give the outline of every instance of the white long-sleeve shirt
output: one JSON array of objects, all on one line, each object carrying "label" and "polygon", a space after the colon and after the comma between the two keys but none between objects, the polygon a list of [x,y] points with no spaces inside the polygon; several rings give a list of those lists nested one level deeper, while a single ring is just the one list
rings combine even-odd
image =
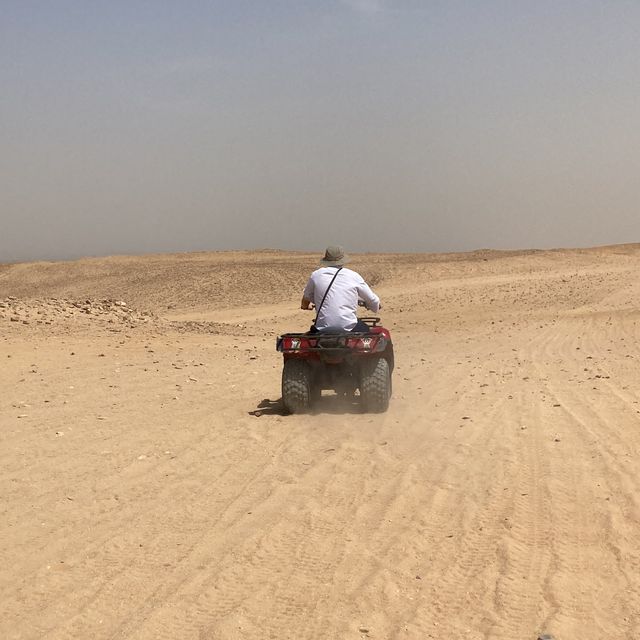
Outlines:
[{"label": "white long-sleeve shirt", "polygon": [[[317,329],[324,329],[332,327],[350,330],[354,328],[357,322],[357,308],[359,299],[364,300],[368,309],[375,313],[379,310],[380,300],[357,272],[346,268],[342,268],[335,279],[319,312],[316,324]],[[318,310],[326,290],[335,274],[338,267],[322,267],[312,273],[303,293],[304,298],[314,303]]]}]

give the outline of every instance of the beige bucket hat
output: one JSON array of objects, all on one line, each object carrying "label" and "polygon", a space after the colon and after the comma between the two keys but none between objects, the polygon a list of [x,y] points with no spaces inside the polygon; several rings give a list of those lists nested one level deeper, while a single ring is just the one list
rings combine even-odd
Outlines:
[{"label": "beige bucket hat", "polygon": [[346,255],[342,246],[330,246],[326,248],[324,257],[320,260],[320,264],[326,266],[342,266],[349,261],[349,256]]}]

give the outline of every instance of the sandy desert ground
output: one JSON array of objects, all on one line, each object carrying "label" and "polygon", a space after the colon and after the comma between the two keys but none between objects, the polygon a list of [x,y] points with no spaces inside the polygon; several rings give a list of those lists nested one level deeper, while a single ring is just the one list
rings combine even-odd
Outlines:
[{"label": "sandy desert ground", "polygon": [[397,354],[393,398],[387,414],[367,415],[327,394],[313,415],[283,416],[279,408],[281,360],[273,347],[277,333],[307,328],[311,315],[297,309],[303,285],[318,256],[268,251],[87,259],[73,262],[0,265],[0,638],[7,639],[417,639],[533,639],[546,632],[559,640],[639,639],[640,629],[640,244],[593,249],[436,255],[357,255],[352,265],[373,281],[384,303],[383,322],[392,329]]}]

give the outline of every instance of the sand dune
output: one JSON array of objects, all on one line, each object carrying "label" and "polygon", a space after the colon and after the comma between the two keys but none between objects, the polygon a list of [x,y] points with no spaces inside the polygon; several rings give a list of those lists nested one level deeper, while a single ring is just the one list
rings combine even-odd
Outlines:
[{"label": "sand dune", "polygon": [[640,244],[595,249],[431,255],[359,255],[353,265],[375,282],[396,347],[394,394],[388,413],[369,416],[327,394],[314,415],[282,416],[278,407],[281,362],[273,343],[277,333],[307,328],[311,316],[295,308],[316,255],[267,251],[126,257],[0,266],[0,508],[0,638],[343,639],[355,638],[524,639],[547,633],[560,640],[640,639],[640,276]]}]

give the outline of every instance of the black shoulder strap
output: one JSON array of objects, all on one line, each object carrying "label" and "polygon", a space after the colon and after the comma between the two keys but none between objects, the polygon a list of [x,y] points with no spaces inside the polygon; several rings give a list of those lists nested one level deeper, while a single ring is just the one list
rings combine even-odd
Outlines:
[{"label": "black shoulder strap", "polygon": [[320,311],[324,303],[328,293],[339,272],[341,271],[342,267],[339,267],[333,277],[326,290],[324,294],[321,302],[319,306],[316,310],[316,316],[314,321],[314,325],[317,322]]}]

